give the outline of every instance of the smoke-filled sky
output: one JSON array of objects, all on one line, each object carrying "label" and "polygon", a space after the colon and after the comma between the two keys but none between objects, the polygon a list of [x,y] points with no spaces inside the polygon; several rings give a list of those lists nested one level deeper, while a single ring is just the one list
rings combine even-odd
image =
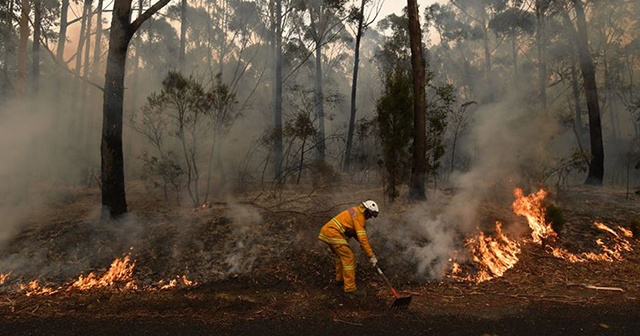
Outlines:
[{"label": "smoke-filled sky", "polygon": [[[395,14],[400,15],[403,9],[407,4],[407,0],[385,0],[383,5],[381,9],[381,18],[390,14]],[[419,10],[422,12],[426,7],[431,5],[435,3],[444,3],[447,1],[441,0],[418,0]]]}]

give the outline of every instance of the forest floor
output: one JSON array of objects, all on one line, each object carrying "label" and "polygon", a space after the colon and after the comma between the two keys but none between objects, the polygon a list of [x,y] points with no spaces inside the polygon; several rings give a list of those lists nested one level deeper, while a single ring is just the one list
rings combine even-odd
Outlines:
[{"label": "forest floor", "polygon": [[[369,294],[363,299],[344,298],[332,278],[333,262],[316,239],[319,228],[337,212],[351,205],[349,196],[321,196],[271,199],[260,203],[256,198],[239,201],[221,200],[195,210],[187,206],[169,206],[162,198],[142,189],[127,191],[131,215],[120,223],[101,223],[99,217],[100,191],[92,189],[74,189],[22,217],[23,225],[0,250],[0,335],[334,335],[340,333],[356,335],[637,335],[640,325],[640,240],[631,237],[621,257],[606,261],[571,262],[551,255],[545,247],[523,240],[517,263],[501,276],[481,283],[416,275],[415,264],[395,261],[406,254],[395,250],[378,230],[369,237],[389,278],[398,290],[414,297],[407,310],[390,310],[392,298],[383,280],[358,256],[357,284]],[[593,228],[594,220],[613,228],[637,229],[640,218],[640,197],[621,188],[576,186],[549,197],[562,210],[566,222],[556,243],[572,253],[602,253],[603,247],[594,242],[612,243],[611,235]],[[485,218],[511,218],[508,202],[502,211],[500,203],[481,207]],[[409,204],[385,205],[380,217],[370,221],[372,227],[392,212],[400,214]],[[95,280],[90,290],[73,286],[75,280]],[[125,266],[115,277],[105,276],[117,266]]]}]

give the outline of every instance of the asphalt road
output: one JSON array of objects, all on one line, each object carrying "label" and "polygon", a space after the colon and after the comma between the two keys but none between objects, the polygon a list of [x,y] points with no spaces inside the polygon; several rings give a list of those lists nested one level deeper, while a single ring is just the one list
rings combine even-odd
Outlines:
[{"label": "asphalt road", "polygon": [[614,311],[587,308],[561,311],[546,311],[532,310],[500,318],[482,318],[471,316],[440,315],[424,318],[410,313],[391,313],[387,316],[354,321],[346,319],[308,318],[247,319],[243,320],[218,322],[208,322],[186,318],[167,318],[157,317],[126,320],[118,318],[102,318],[98,319],[65,317],[57,318],[36,318],[32,320],[14,320],[0,319],[0,335],[46,335],[50,336],[75,335],[107,335],[111,336],[126,335],[150,335],[154,336],[173,335],[256,335],[273,336],[294,335],[298,336],[333,335],[447,335],[501,336],[506,335],[531,336],[572,335],[614,335],[618,336],[631,335],[636,336],[640,334],[640,310]]}]

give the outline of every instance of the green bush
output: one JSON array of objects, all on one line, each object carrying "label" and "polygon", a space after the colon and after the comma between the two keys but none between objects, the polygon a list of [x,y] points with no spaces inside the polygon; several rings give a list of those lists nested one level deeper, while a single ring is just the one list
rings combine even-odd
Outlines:
[{"label": "green bush", "polygon": [[629,223],[629,228],[633,234],[633,237],[636,238],[640,238],[640,218],[638,217],[634,217],[633,219],[632,217],[630,224]]},{"label": "green bush", "polygon": [[549,204],[546,209],[545,221],[551,224],[552,229],[559,235],[560,235],[564,226],[566,222],[562,211],[557,205],[553,204]]}]

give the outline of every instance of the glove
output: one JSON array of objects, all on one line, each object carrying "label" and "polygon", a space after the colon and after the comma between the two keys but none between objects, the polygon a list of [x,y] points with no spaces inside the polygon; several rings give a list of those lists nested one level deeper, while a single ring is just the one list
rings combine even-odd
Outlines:
[{"label": "glove", "polygon": [[378,261],[375,255],[371,257],[370,258],[369,260],[372,266],[372,267],[376,267],[378,262]]}]

